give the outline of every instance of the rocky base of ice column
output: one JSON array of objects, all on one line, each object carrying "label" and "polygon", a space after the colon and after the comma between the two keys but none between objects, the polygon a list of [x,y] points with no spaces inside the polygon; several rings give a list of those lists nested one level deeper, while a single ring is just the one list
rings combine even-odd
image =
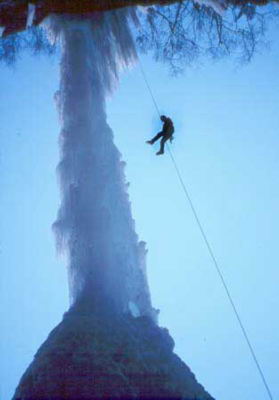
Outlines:
[{"label": "rocky base of ice column", "polygon": [[13,400],[54,400],[71,399],[75,400],[88,399],[159,399],[214,400],[196,380],[194,375],[178,356],[173,353],[174,343],[167,330],[160,328],[147,317],[135,318],[129,315],[116,318],[108,315],[104,317],[73,310],[64,315],[62,322],[53,330],[38,351],[33,361],[23,376],[16,391]]}]

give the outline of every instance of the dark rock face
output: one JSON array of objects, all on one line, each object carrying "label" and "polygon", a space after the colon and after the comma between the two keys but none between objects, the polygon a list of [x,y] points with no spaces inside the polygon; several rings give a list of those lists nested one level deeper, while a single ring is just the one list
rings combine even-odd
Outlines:
[{"label": "dark rock face", "polygon": [[15,393],[13,400],[54,400],[71,399],[75,400],[112,399],[157,399],[214,400],[196,380],[188,367],[173,353],[174,343],[167,330],[159,327],[146,317],[134,318],[130,316],[114,317],[108,317],[77,313],[71,311],[66,313],[62,321],[50,334],[38,351],[33,361],[24,374]]},{"label": "dark rock face", "polygon": [[[40,24],[45,18],[52,14],[72,14],[82,16],[95,12],[102,12],[127,7],[145,6],[145,7],[157,5],[166,6],[174,4],[179,2],[179,0],[104,0],[61,0],[57,1],[53,0],[33,0],[32,3],[36,7],[33,25],[36,26]],[[6,27],[2,35],[5,36],[25,30],[28,14],[28,6],[29,0],[0,0],[0,26]],[[225,0],[223,7],[225,9],[230,6],[242,7],[246,5],[264,6],[275,1],[277,4],[279,0]]]}]

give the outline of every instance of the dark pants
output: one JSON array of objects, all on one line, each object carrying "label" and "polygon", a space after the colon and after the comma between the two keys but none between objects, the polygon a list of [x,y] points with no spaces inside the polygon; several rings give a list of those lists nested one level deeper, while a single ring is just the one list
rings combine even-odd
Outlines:
[{"label": "dark pants", "polygon": [[164,148],[166,141],[170,139],[172,135],[172,134],[161,132],[160,132],[153,138],[152,138],[150,142],[153,144],[155,142],[159,139],[162,138],[160,144],[160,152],[164,153]]}]

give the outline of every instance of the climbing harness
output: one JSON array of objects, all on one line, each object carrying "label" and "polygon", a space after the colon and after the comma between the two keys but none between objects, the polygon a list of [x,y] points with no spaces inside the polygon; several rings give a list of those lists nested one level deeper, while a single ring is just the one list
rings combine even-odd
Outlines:
[{"label": "climbing harness", "polygon": [[[241,330],[249,349],[265,388],[270,399],[273,400],[273,397],[263,371],[260,365],[253,347],[236,306],[222,272],[213,251],[197,213],[186,186],[179,169],[173,154],[168,144],[166,143],[168,152],[173,164],[179,181],[186,198],[189,204],[199,229],[214,265],[225,291]],[[147,88],[149,92],[157,112],[160,118],[160,111],[148,81],[141,62],[140,58],[138,58],[140,69]]]}]

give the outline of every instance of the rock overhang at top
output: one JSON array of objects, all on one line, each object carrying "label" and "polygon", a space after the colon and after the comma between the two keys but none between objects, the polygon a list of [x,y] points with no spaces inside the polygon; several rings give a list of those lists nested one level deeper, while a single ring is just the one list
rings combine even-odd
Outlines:
[{"label": "rock overhang at top", "polygon": [[25,0],[0,0],[0,26],[5,28],[2,35],[4,37],[10,34],[25,30],[27,25],[29,4],[31,4],[35,7],[35,11],[33,21],[33,25],[38,25],[48,16],[52,14],[70,14],[80,16],[86,16],[92,13],[107,11],[130,6],[138,6],[167,5],[177,2],[177,0],[35,0],[31,1]]},{"label": "rock overhang at top", "polygon": [[[19,32],[25,30],[28,26],[28,17],[31,4],[34,9],[34,16],[32,20],[32,25],[39,25],[45,18],[51,14],[70,14],[80,16],[86,16],[91,13],[100,12],[131,6],[153,6],[158,5],[162,6],[169,5],[181,2],[181,0],[35,0],[30,1],[26,0],[0,0],[0,27],[2,27],[2,36],[4,37],[10,34]],[[236,6],[240,7],[246,4],[252,4],[259,6],[274,2],[279,2],[279,0],[209,0],[209,6],[212,1],[217,3],[225,9],[229,6]],[[182,0],[183,2],[191,1],[196,2],[193,0]],[[202,2],[206,5],[206,0]]]}]

